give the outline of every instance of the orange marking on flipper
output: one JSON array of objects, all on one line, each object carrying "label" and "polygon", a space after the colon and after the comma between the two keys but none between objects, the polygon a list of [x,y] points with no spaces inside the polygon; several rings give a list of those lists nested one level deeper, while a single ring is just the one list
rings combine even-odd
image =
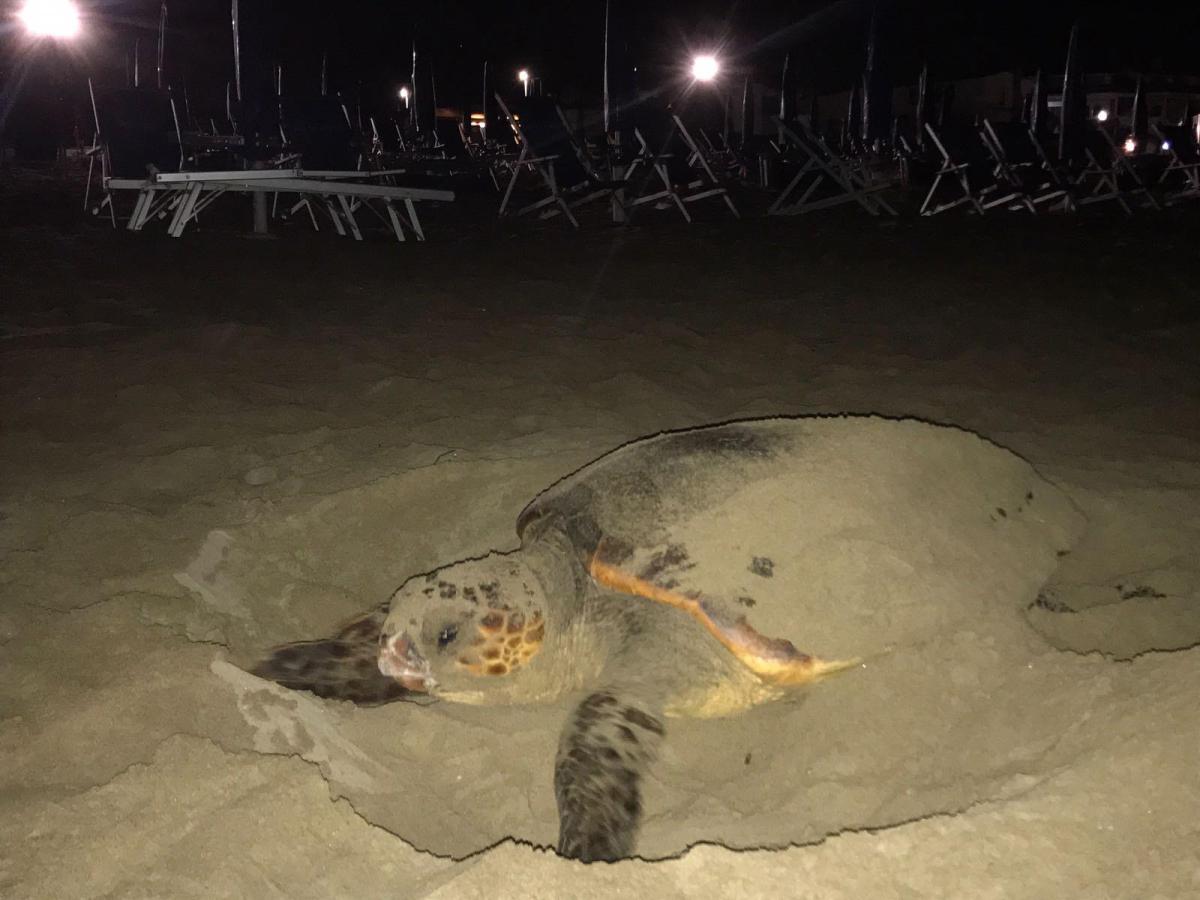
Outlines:
[{"label": "orange marking on flipper", "polygon": [[598,584],[611,589],[663,603],[682,610],[698,621],[745,665],[766,681],[783,685],[800,685],[816,681],[828,675],[861,664],[861,659],[837,660],[823,660],[798,651],[790,641],[767,637],[758,632],[742,617],[730,623],[711,608],[700,595],[691,596],[665,588],[630,574],[600,560],[598,550],[589,561],[588,572]]}]

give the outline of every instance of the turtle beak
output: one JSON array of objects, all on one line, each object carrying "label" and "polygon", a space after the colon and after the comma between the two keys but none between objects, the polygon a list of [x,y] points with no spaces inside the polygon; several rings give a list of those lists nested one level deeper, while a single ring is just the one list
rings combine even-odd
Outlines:
[{"label": "turtle beak", "polygon": [[392,637],[384,636],[381,640],[377,663],[380,672],[400,683],[406,690],[429,693],[435,688],[437,683],[433,676],[428,662],[417,650],[414,643],[404,631]]}]

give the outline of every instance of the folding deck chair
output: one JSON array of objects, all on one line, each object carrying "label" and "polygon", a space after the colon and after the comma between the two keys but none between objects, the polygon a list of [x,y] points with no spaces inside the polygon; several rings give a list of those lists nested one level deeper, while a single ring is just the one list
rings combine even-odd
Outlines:
[{"label": "folding deck chair", "polygon": [[897,212],[879,193],[890,186],[887,182],[869,183],[863,171],[832,151],[826,142],[815,133],[809,123],[801,119],[786,122],[776,115],[773,120],[778,128],[783,155],[795,154],[799,164],[798,169],[768,209],[768,215],[796,215],[853,202],[870,215],[877,216],[884,213],[895,216]]},{"label": "folding deck chair", "polygon": [[693,218],[686,205],[718,197],[736,219],[740,215],[727,187],[717,175],[705,153],[686,127],[679,115],[668,109],[643,104],[634,115],[633,133],[636,144],[624,179],[633,189],[631,197],[626,203],[632,210],[652,202],[669,202],[689,224]]},{"label": "folding deck chair", "polygon": [[1085,166],[1074,178],[1080,206],[1111,200],[1115,200],[1125,213],[1132,215],[1133,209],[1128,200],[1139,199],[1142,205],[1157,209],[1161,207],[1139,174],[1117,147],[1110,134],[1102,128],[1087,127],[1084,137]]},{"label": "folding deck chair", "polygon": [[1167,155],[1168,164],[1159,177],[1158,184],[1165,192],[1164,199],[1169,205],[1187,200],[1200,199],[1200,147],[1197,142],[1194,130],[1184,125],[1169,126],[1162,123],[1151,126],[1162,142],[1162,151]]},{"label": "folding deck chair", "polygon": [[979,131],[984,146],[993,160],[993,176],[998,184],[1005,185],[1020,193],[1016,201],[1020,208],[1036,214],[1042,207],[1069,210],[1074,208],[1068,185],[1047,164],[1027,126],[1019,122],[994,123],[988,119],[984,119]]},{"label": "folding deck chair", "polygon": [[183,142],[174,101],[166,91],[141,88],[124,89],[103,93],[97,98],[88,82],[95,121],[97,150],[89,164],[89,183],[85,203],[90,196],[90,182],[94,160],[99,157],[101,185],[104,197],[92,211],[96,214],[107,208],[113,227],[118,223],[113,194],[122,191],[135,192],[137,196],[127,227],[139,231],[150,218],[161,215],[179,199],[174,188],[156,185],[148,180],[152,171],[176,172],[181,170],[184,161]]},{"label": "folding deck chair", "polygon": [[497,103],[517,138],[520,148],[518,155],[511,163],[511,173],[498,211],[501,217],[506,215],[519,180],[531,171],[535,174],[545,195],[515,210],[517,216],[535,212],[545,219],[561,213],[574,229],[580,227],[573,210],[596,200],[609,199],[617,208],[624,208],[618,194],[626,182],[603,177],[583,150],[575,141],[560,110],[554,101],[540,97],[528,97],[514,103],[512,110],[500,95],[496,94]]},{"label": "folding deck chair", "polygon": [[[930,123],[925,123],[926,132],[942,161],[920,208],[921,216],[933,216],[965,204],[980,215],[997,206],[1006,206],[1021,200],[1022,192],[1009,184],[998,182],[989,164],[991,160],[978,134],[971,131],[958,132],[944,129],[940,135]],[[957,190],[954,195],[933,205],[943,184]]]}]

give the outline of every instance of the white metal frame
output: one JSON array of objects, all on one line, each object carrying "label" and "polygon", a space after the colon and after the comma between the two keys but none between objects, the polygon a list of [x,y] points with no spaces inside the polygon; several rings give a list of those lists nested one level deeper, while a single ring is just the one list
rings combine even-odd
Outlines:
[{"label": "white metal frame", "polygon": [[[1166,192],[1164,199],[1167,204],[1173,204],[1185,200],[1200,199],[1200,147],[1195,143],[1191,144],[1192,159],[1185,159],[1175,141],[1171,141],[1165,133],[1156,124],[1151,126],[1162,143],[1167,145],[1168,163],[1157,182]],[[1177,175],[1183,178],[1183,186],[1178,190],[1171,190],[1167,182]]]},{"label": "white metal frame", "polygon": [[[419,201],[451,202],[456,198],[453,191],[348,182],[354,173],[331,173],[332,177],[319,177],[319,173],[296,170],[252,170],[204,173],[159,173],[141,187],[144,208],[154,207],[154,192],[181,194],[167,230],[172,237],[181,237],[187,226],[206,208],[227,192],[247,193],[296,194],[301,196],[293,210],[305,205],[316,229],[317,223],[313,205],[325,209],[337,233],[362,241],[362,233],[354,213],[366,207],[390,229],[400,243],[406,241],[405,227],[419,242],[426,239],[415,205]],[[139,231],[152,216],[144,213],[130,229]],[[163,201],[158,200],[157,210],[164,210]]]},{"label": "white metal frame", "polygon": [[[1043,165],[1034,166],[1030,163],[1014,163],[990,119],[985,118],[979,130],[980,137],[994,164],[992,173],[997,182],[1007,184],[1019,194],[1010,208],[1019,208],[1036,215],[1042,205],[1056,206],[1069,211],[1073,206],[1069,190],[1054,177],[1054,172]],[[1037,173],[1032,179],[1025,176]],[[1045,159],[1039,151],[1039,157]],[[1039,181],[1043,177],[1048,180]]]},{"label": "white metal frame", "polygon": [[[711,167],[706,156],[678,115],[671,113],[666,147],[657,149],[652,148],[640,128],[633,128],[635,138],[639,145],[639,152],[624,175],[625,182],[630,183],[639,166],[652,168],[663,186],[662,190],[635,198],[629,205],[635,207],[668,197],[689,225],[693,219],[686,206],[713,197],[720,197],[733,216],[740,219],[740,214],[726,186],[720,181]],[[683,146],[685,163],[692,174],[682,191],[671,181],[669,168],[666,161],[675,158],[670,146],[677,136]]]},{"label": "white metal frame", "polygon": [[573,211],[586,204],[608,196],[614,207],[614,216],[623,217],[624,205],[618,193],[624,188],[625,180],[605,181],[594,170],[590,162],[570,137],[570,129],[560,108],[557,113],[576,157],[587,177],[577,184],[564,187],[560,185],[555,164],[560,154],[540,155],[522,129],[519,119],[513,115],[502,97],[497,93],[495,97],[504,116],[515,134],[521,149],[511,164],[511,172],[501,202],[498,215],[503,218],[509,210],[509,205],[518,180],[524,170],[536,171],[549,194],[514,211],[514,215],[519,216],[539,211],[542,218],[550,218],[561,213],[573,228],[579,229],[579,223]]},{"label": "white metal frame", "polygon": [[[791,147],[802,152],[804,159],[800,167],[768,209],[768,215],[797,215],[854,202],[870,215],[877,216],[883,213],[894,216],[897,211],[878,193],[889,186],[886,182],[871,184],[852,166],[831,151],[804,120],[786,122],[777,116],[773,118],[781,137]],[[813,195],[824,182],[836,191],[833,195],[814,200]],[[796,200],[791,196],[804,186]]]},{"label": "white metal frame", "polygon": [[[970,181],[970,162],[958,163],[930,123],[925,123],[925,129],[943,162],[920,208],[921,216],[932,216],[969,203],[973,212],[980,214],[997,207],[1012,208],[1025,208],[1025,190],[1011,180],[994,165],[990,173],[992,182],[980,188],[972,188]],[[953,175],[963,195],[930,207],[943,180],[948,180]],[[982,133],[976,132],[977,137],[991,156],[996,159]]]},{"label": "white metal frame", "polygon": [[[1132,215],[1133,209],[1127,199],[1136,196],[1141,198],[1144,205],[1157,209],[1161,207],[1136,171],[1118,148],[1107,131],[1096,127],[1095,132],[1100,135],[1110,150],[1109,165],[1103,165],[1089,146],[1085,148],[1087,163],[1082,171],[1074,178],[1074,183],[1079,191],[1083,192],[1077,201],[1082,205],[1114,199],[1127,215]],[[1121,189],[1118,180],[1122,175],[1134,183],[1134,187],[1128,190]]]}]

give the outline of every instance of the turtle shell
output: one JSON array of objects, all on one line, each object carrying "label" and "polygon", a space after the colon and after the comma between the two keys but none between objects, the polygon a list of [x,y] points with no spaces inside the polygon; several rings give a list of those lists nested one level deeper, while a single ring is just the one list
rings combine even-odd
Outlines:
[{"label": "turtle shell", "polygon": [[[1004,590],[1005,572],[1025,574],[1033,566],[1052,572],[1057,548],[1069,546],[1080,519],[1070,502],[1018,456],[964,430],[917,421],[862,416],[757,419],[663,434],[625,444],[555,484],[532,501],[518,519],[518,532],[527,543],[553,527],[566,533],[590,576],[602,587],[679,607],[764,679],[785,684],[802,683],[904,642],[919,642],[937,630],[984,621],[990,611],[958,602],[945,571],[968,565],[997,582],[995,596],[1012,602]],[[820,660],[796,649],[797,643],[822,655]]]}]

